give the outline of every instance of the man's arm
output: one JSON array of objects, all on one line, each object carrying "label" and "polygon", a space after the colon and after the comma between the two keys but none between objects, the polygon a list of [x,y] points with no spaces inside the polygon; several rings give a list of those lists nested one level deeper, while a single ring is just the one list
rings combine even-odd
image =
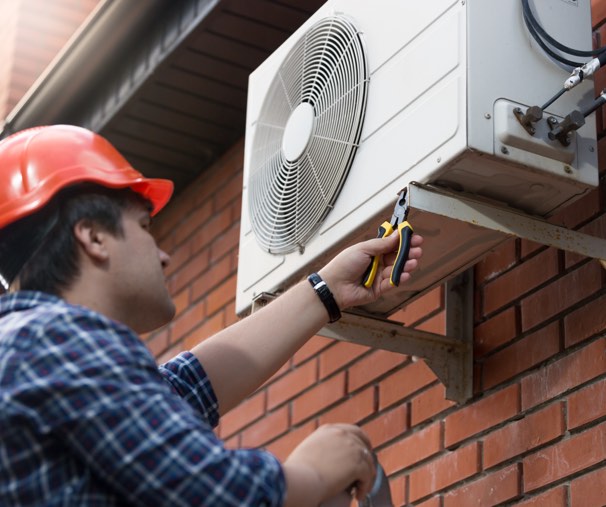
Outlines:
[{"label": "man's arm", "polygon": [[[302,281],[264,308],[201,343],[191,350],[202,364],[212,384],[218,400],[220,414],[225,414],[258,388],[274,373],[311,337],[328,322],[328,313],[308,281]],[[319,272],[333,294],[341,310],[375,300],[382,294],[391,289],[389,278],[393,253],[398,247],[397,235],[393,234],[387,238],[370,240],[353,246],[345,250]],[[360,283],[363,274],[373,256],[386,254],[386,266],[377,276],[372,287],[367,289]],[[421,254],[422,237],[415,235],[401,282],[407,281]]]}]

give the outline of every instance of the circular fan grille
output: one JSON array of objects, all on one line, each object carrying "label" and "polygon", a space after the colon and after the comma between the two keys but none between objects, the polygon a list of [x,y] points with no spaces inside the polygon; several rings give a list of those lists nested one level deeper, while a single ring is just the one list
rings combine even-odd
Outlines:
[{"label": "circular fan grille", "polygon": [[368,81],[367,59],[362,39],[354,25],[345,17],[337,15],[322,20],[315,24],[293,48],[277,72],[265,98],[258,122],[252,148],[249,184],[249,211],[255,236],[261,247],[272,253],[287,253],[303,247],[325,218],[337,197],[350,168],[359,142],[366,105]]}]

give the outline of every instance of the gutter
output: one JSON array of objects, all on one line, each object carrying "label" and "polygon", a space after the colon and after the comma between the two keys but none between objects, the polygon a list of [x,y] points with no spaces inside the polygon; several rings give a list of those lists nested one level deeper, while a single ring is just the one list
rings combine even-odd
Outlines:
[{"label": "gutter", "polygon": [[97,131],[103,127],[137,90],[157,67],[175,48],[212,10],[221,0],[102,0],[13,110],[8,115],[0,127],[0,139],[20,130],[35,126],[62,123],[76,124]]}]

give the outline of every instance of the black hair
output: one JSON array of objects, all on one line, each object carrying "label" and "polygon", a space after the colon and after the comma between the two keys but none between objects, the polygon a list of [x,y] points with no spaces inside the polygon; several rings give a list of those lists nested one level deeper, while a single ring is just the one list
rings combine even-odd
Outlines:
[{"label": "black hair", "polygon": [[148,201],[130,189],[112,189],[90,184],[82,184],[62,190],[41,210],[14,223],[0,231],[0,273],[5,283],[10,284],[17,280],[19,290],[33,290],[58,295],[72,284],[80,274],[77,243],[74,234],[74,227],[80,220],[88,220],[101,226],[104,230],[117,237],[123,237],[122,214],[125,209],[141,204],[149,206]]}]

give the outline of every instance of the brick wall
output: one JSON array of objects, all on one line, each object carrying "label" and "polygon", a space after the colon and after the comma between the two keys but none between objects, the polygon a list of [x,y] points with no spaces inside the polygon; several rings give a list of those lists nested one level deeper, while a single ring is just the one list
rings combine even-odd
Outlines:
[{"label": "brick wall", "polygon": [[0,16],[2,27],[0,34],[0,52],[2,56],[0,60],[0,119],[8,115],[18,102],[99,2],[99,0],[5,0],[0,3]]},{"label": "brick wall", "polygon": [[[428,507],[486,506],[493,505],[598,507],[606,504],[606,273],[596,261],[513,238],[476,266],[474,350],[475,362],[475,397],[462,407],[444,399],[444,388],[424,362],[409,357],[318,337],[311,338],[260,390],[222,419],[218,433],[231,446],[264,446],[281,458],[321,423],[344,421],[358,423],[368,432],[389,477],[395,504]],[[162,247],[172,255],[168,281],[179,313],[173,323],[146,339],[160,361],[235,322],[234,311],[243,145],[239,143],[185,192],[158,218],[156,233]],[[601,186],[559,217],[565,225],[606,239],[604,180],[606,164],[606,119],[599,115]],[[444,332],[443,291],[438,288],[398,313],[397,318],[405,324],[434,332]],[[606,0],[592,1],[597,43],[606,45]],[[601,71],[595,82],[599,91],[606,85],[606,72]]]}]

